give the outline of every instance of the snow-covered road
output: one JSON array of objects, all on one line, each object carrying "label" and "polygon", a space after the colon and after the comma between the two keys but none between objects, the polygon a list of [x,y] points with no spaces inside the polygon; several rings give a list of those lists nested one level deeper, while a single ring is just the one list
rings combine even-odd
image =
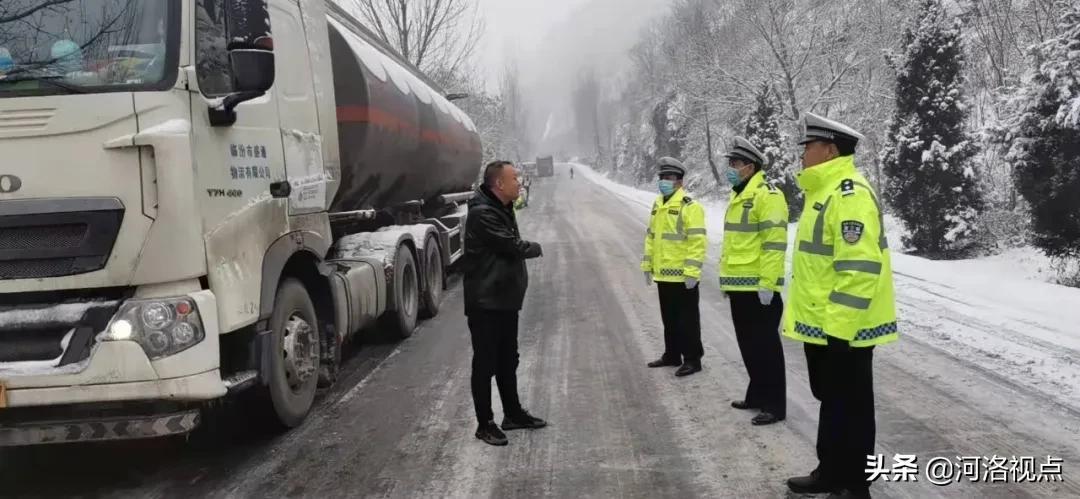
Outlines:
[{"label": "snow-covered road", "polygon": [[[783,480],[813,468],[818,403],[810,395],[802,346],[785,340],[789,408],[786,422],[768,427],[751,427],[748,412],[731,409],[729,402],[742,397],[747,380],[731,327],[729,307],[716,286],[715,260],[719,249],[713,245],[701,295],[705,371],[687,378],[675,378],[670,370],[644,367],[662,351],[662,333],[655,287],[646,287],[637,268],[651,194],[587,178],[568,179],[566,165],[559,165],[557,177],[535,182],[530,206],[521,212],[522,235],[543,244],[545,257],[530,262],[530,288],[522,315],[520,383],[526,407],[552,424],[536,432],[510,432],[510,446],[496,449],[477,441],[469,385],[470,350],[459,283],[446,292],[441,313],[402,343],[367,343],[348,359],[339,384],[322,394],[305,425],[277,439],[230,438],[207,449],[156,443],[55,447],[0,452],[0,478],[5,496],[79,495],[85,497],[536,497],[749,498],[788,497]],[[905,332],[901,342],[875,350],[878,451],[891,463],[893,453],[918,454],[921,471],[931,457],[990,456],[1064,459],[1064,482],[932,486],[921,472],[916,483],[879,483],[872,488],[876,497],[1078,497],[1080,492],[1074,469],[1080,458],[1080,413],[1068,393],[1042,381],[1036,370],[1009,372],[1013,358],[985,359],[978,352],[992,339],[1011,348],[1010,337],[1037,356],[1055,343],[1036,334],[1051,334],[1059,315],[1028,323],[1040,302],[1002,296],[938,278],[939,269],[905,269],[899,285]],[[709,212],[716,235],[721,217],[715,205]],[[960,332],[982,338],[967,341]],[[496,396],[496,420],[502,420]]]}]

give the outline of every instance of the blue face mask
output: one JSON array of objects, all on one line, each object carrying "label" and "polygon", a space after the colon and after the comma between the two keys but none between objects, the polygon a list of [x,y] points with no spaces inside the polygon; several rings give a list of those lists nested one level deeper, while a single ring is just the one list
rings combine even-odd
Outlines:
[{"label": "blue face mask", "polygon": [[669,196],[675,192],[675,185],[674,181],[670,180],[659,180],[658,185],[659,190],[664,196]]},{"label": "blue face mask", "polygon": [[732,169],[728,169],[725,173],[727,179],[732,186],[736,186],[740,184],[741,180],[739,175],[737,171]]}]

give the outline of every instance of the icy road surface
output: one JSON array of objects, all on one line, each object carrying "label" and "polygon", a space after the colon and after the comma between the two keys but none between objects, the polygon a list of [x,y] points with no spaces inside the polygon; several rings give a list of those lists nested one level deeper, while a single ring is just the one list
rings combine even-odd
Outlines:
[{"label": "icy road surface", "polygon": [[[750,413],[730,408],[729,402],[742,397],[746,379],[731,327],[729,308],[715,284],[716,247],[710,248],[701,301],[705,371],[684,379],[675,379],[670,369],[647,369],[644,364],[660,355],[663,340],[654,287],[645,287],[638,269],[645,223],[640,203],[580,176],[570,181],[565,165],[559,165],[556,178],[536,179],[530,206],[520,213],[523,236],[543,243],[546,257],[530,262],[530,289],[522,316],[520,384],[525,405],[552,425],[536,432],[510,432],[510,446],[496,449],[477,441],[469,387],[470,350],[459,281],[446,294],[442,313],[403,343],[368,340],[347,361],[341,382],[321,395],[304,426],[276,439],[248,436],[241,423],[216,445],[188,446],[166,441],[0,451],[1,496],[77,495],[84,497],[721,497],[744,498],[789,497],[783,480],[813,468],[818,403],[810,395],[801,345],[785,340],[789,403],[787,422],[762,428],[749,425]],[[1069,396],[1055,396],[1018,372],[954,352],[941,337],[925,342],[926,332],[910,335],[875,352],[879,451],[890,463],[895,453],[918,454],[921,472],[917,483],[877,483],[872,490],[876,497],[1080,497],[1080,410]],[[1055,483],[931,485],[923,472],[931,456],[1062,457],[1065,481]],[[937,310],[948,305],[928,286],[923,293],[903,293],[902,310]],[[958,319],[971,331],[995,327],[974,309]],[[997,342],[1010,341],[1006,329],[990,331]],[[1044,339],[1025,348],[1052,349],[1052,340]],[[1076,358],[1077,351],[1062,347],[1055,354]],[[1012,322],[1008,330],[1024,329],[1023,323]],[[496,420],[502,420],[496,396]]]}]

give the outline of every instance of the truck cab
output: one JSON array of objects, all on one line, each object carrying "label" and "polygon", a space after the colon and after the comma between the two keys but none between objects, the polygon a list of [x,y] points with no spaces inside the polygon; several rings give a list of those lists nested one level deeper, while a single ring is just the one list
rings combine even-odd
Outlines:
[{"label": "truck cab", "polygon": [[[28,2],[16,3],[0,26],[0,91],[0,229],[0,446],[148,437],[186,433],[198,425],[205,406],[231,392],[253,389],[266,418],[285,428],[300,424],[312,404],[316,383],[330,383],[340,345],[351,334],[386,313],[410,307],[394,261],[404,247],[413,261],[416,293],[435,293],[426,275],[434,264],[424,245],[449,246],[455,222],[439,219],[390,234],[390,254],[340,250],[330,209],[342,177],[330,41],[332,10],[342,24],[346,15],[323,0],[86,0],[37,9]],[[436,248],[439,273],[452,250]],[[338,219],[361,220],[366,212],[357,209]]]}]

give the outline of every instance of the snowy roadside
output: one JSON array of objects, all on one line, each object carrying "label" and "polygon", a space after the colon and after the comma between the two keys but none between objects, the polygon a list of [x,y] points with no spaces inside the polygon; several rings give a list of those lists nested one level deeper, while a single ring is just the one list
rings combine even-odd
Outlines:
[{"label": "snowy roadside", "polygon": [[[990,257],[957,261],[936,261],[894,252],[893,262],[898,312],[902,334],[930,345],[962,360],[995,372],[1067,406],[1080,409],[1080,290],[1045,282],[1039,274],[1041,258],[1032,250],[1019,249]],[[657,194],[620,184],[584,165],[573,164],[584,177],[623,199],[645,219]],[[718,260],[726,202],[705,202],[710,244],[707,265],[714,269]],[[890,232],[889,237],[893,247],[899,247],[897,234]],[[794,238],[794,225],[788,234]]]}]

